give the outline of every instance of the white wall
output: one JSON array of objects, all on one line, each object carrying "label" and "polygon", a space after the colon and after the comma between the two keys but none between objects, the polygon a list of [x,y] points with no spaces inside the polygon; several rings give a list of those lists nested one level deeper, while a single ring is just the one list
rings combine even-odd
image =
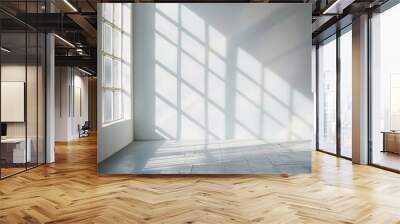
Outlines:
[{"label": "white wall", "polygon": [[[44,154],[45,147],[44,136],[45,132],[44,128],[45,122],[44,111],[44,91],[43,87],[44,83],[44,75],[42,72],[42,67],[22,64],[18,63],[6,63],[1,66],[1,82],[24,82],[26,89],[26,97],[25,101],[20,109],[21,111],[11,111],[17,108],[5,107],[0,108],[3,112],[20,113],[24,114],[26,111],[26,119],[24,118],[22,122],[7,122],[7,137],[16,137],[18,138],[27,136],[27,138],[31,139],[30,144],[31,143],[30,147],[32,152],[32,158],[34,162],[38,153],[39,164],[44,162]],[[48,153],[52,154],[52,150],[48,150]],[[50,156],[48,162],[52,162],[51,158]],[[7,97],[2,94],[2,98]],[[24,94],[23,89],[20,93]]]},{"label": "white wall", "polygon": [[[102,11],[105,4],[112,4],[110,3],[97,4],[98,17],[97,32],[98,30],[97,41],[98,51],[97,83],[97,139],[97,161],[100,162],[104,160],[130,143],[134,140],[133,120],[131,115],[132,107],[132,103],[131,96],[133,83],[132,74],[132,66],[130,67],[130,71],[122,73],[124,97],[123,98],[124,115],[122,120],[117,121],[105,124],[103,124],[103,103],[102,94],[103,72],[103,30]],[[129,110],[129,114],[125,113]]]},{"label": "white wall", "polygon": [[[32,88],[32,84],[34,87],[36,84],[36,80],[34,80],[32,76],[36,77],[36,67],[32,66],[28,66],[17,64],[4,64],[1,68],[1,81],[8,82],[24,82],[26,85],[26,75],[28,78],[28,83],[31,88],[27,88],[27,106],[31,106],[31,108],[27,109],[27,119],[28,123],[24,121],[22,122],[7,122],[7,133],[8,137],[24,137],[26,130],[26,125],[28,125],[28,137],[34,133],[36,134],[37,125],[36,124],[37,119],[36,110],[37,105],[36,104],[37,99],[36,94],[36,88]],[[9,108],[3,108],[0,110],[6,110]],[[24,110],[24,108],[21,109]]]},{"label": "white wall", "polygon": [[[55,92],[55,141],[67,141],[79,138],[78,127],[77,129],[78,124],[83,125],[85,121],[88,121],[88,77],[84,76],[80,71],[75,68],[69,67],[56,67]],[[74,104],[79,104],[77,97],[80,89],[81,95],[81,107],[82,113],[79,113],[79,109]]]},{"label": "white wall", "polygon": [[194,4],[146,4],[134,4],[134,120],[135,140],[172,139],[261,139],[268,141],[282,141],[311,140],[313,131],[313,97],[311,83],[311,4],[224,4]]},{"label": "white wall", "polygon": [[[72,120],[71,121],[72,131],[71,135],[75,138],[79,137],[79,133],[77,128],[78,124],[82,126],[85,122],[86,121],[88,121],[88,105],[89,107],[88,98],[88,76],[84,76],[80,71],[75,70],[74,81],[75,107],[74,105],[75,111],[75,113]],[[79,93],[80,95],[80,106],[78,101],[76,100],[79,100]],[[80,107],[81,112],[78,107],[78,106]],[[80,91],[80,93],[77,92]]]}]

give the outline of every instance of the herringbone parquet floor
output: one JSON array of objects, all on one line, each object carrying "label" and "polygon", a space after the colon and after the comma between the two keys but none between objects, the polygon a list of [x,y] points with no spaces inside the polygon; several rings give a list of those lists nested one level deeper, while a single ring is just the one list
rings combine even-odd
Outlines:
[{"label": "herringbone parquet floor", "polygon": [[400,175],[371,167],[354,165],[348,161],[317,152],[313,152],[313,173],[309,175],[281,176],[277,175],[265,176],[243,175],[227,176],[99,176],[96,171],[96,139],[92,137],[80,141],[57,145],[57,163],[40,167],[10,178],[0,181],[0,223],[158,223],[281,223],[368,223],[375,224],[400,223]]}]

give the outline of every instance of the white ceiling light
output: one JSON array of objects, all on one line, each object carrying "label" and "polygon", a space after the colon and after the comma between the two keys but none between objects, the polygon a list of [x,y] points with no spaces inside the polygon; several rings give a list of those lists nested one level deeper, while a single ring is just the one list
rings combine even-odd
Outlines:
[{"label": "white ceiling light", "polygon": [[58,38],[58,39],[62,41],[66,44],[73,48],[75,48],[75,45],[65,39],[60,36],[56,34],[53,35]]},{"label": "white ceiling light", "polygon": [[340,1],[341,0],[337,0],[332,4],[325,10],[324,10],[323,14],[331,13],[330,12],[331,10],[335,8],[334,7],[338,6],[337,5]]},{"label": "white ceiling light", "polygon": [[87,71],[82,69],[78,67],[78,71],[79,70],[84,73],[90,76],[93,75]]},{"label": "white ceiling light", "polygon": [[343,10],[354,2],[356,0],[337,0],[326,9],[324,11],[322,14],[339,14],[343,13]]},{"label": "white ceiling light", "polygon": [[68,0],[64,0],[65,4],[67,4],[74,12],[78,12],[78,11]]},{"label": "white ceiling light", "polygon": [[6,48],[2,47],[0,48],[2,52],[3,51],[7,53],[10,53],[12,51]]}]

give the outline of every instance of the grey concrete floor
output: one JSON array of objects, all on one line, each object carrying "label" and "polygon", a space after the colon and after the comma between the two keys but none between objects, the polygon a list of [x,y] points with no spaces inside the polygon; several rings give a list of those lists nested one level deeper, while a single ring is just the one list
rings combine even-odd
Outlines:
[{"label": "grey concrete floor", "polygon": [[120,174],[271,174],[288,173],[292,174],[307,173],[311,173],[311,142],[277,143],[271,143],[269,144],[259,140],[236,140],[234,141],[214,141],[210,142],[194,141],[184,141],[180,142],[172,141],[137,141],[132,143],[99,164],[98,169],[99,173]]}]

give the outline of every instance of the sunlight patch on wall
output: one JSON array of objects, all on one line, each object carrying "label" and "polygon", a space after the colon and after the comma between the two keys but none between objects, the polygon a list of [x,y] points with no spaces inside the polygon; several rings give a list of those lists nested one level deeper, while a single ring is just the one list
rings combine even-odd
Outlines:
[{"label": "sunlight patch on wall", "polygon": [[184,80],[189,84],[195,89],[199,91],[200,93],[204,94],[205,84],[205,70],[204,66],[199,63],[185,53],[182,53],[181,56],[181,62],[180,62],[182,78]]},{"label": "sunlight patch on wall", "polygon": [[164,133],[163,136],[166,136],[166,139],[176,138],[177,137],[176,132],[177,134],[177,112],[176,108],[172,105],[166,102],[165,100],[158,96],[156,96],[155,102],[157,110],[155,112],[155,124],[157,129],[159,129]]},{"label": "sunlight patch on wall", "polygon": [[250,79],[254,81],[255,83],[260,84],[262,80],[262,66],[260,62],[254,57],[244,50],[240,48],[239,48],[237,52],[237,68],[245,75]]},{"label": "sunlight patch on wall", "polygon": [[205,54],[206,54],[204,45],[199,42],[189,35],[184,32],[182,32],[181,39],[182,37],[182,41],[181,46],[184,52],[191,56],[196,60],[201,63],[204,64],[205,60]]},{"label": "sunlight patch on wall", "polygon": [[[246,128],[247,132],[251,133],[251,137],[250,139],[258,138],[259,136],[258,135],[260,127],[260,118],[261,112],[259,107],[246,98],[239,94],[236,95],[235,108],[235,123],[239,123],[241,125],[237,125],[234,127]],[[240,136],[240,135],[242,131],[238,132],[235,128],[235,133],[234,138],[240,138],[245,136]],[[247,135],[246,133],[246,137],[250,137]]]},{"label": "sunlight patch on wall", "polygon": [[205,23],[203,19],[194,13],[189,9],[186,7],[182,5],[181,8],[181,23],[183,28],[188,31],[188,33],[195,37],[197,39],[204,43],[205,39]]},{"label": "sunlight patch on wall", "polygon": [[178,63],[177,58],[178,52],[177,48],[173,44],[169,42],[164,38],[158,34],[156,34],[155,37],[155,46],[156,48],[155,57],[157,61],[169,70],[176,74],[177,70],[177,65]]},{"label": "sunlight patch on wall", "polygon": [[156,31],[164,36],[169,40],[173,42],[174,44],[178,44],[178,29],[176,25],[164,16],[159,13],[156,13],[155,16],[155,25]]},{"label": "sunlight patch on wall", "polygon": [[157,95],[163,96],[166,97],[167,101],[175,106],[177,105],[177,80],[176,76],[167,71],[157,64],[155,66],[155,87]]},{"label": "sunlight patch on wall", "polygon": [[[181,104],[182,112],[188,117],[192,120],[196,122],[201,126],[204,127],[205,123],[205,99],[201,94],[197,92],[191,87],[185,84],[182,84],[181,93],[181,98],[182,102]],[[184,132],[188,131],[185,129],[183,129],[183,133]]]},{"label": "sunlight patch on wall", "polygon": [[227,41],[225,36],[213,27],[211,26],[207,26],[209,27],[208,31],[209,35],[209,43],[210,49],[214,51],[220,56],[224,58],[226,57]]},{"label": "sunlight patch on wall", "polygon": [[178,22],[179,15],[178,10],[179,4],[175,3],[170,3],[172,4],[155,4],[157,11],[161,12],[164,15],[171,20],[176,23]]}]

